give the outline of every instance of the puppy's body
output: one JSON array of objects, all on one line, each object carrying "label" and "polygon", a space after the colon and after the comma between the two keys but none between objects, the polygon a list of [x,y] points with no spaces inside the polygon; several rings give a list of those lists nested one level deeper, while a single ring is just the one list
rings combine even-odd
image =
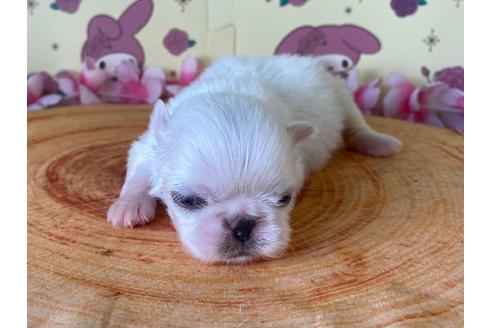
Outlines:
[{"label": "puppy's body", "polygon": [[155,197],[163,200],[184,245],[194,256],[206,261],[241,262],[262,257],[274,257],[286,249],[290,236],[289,213],[306,176],[324,165],[333,151],[341,145],[344,132],[348,147],[369,155],[384,156],[397,152],[401,145],[396,138],[373,131],[364,121],[343,81],[328,74],[318,59],[307,57],[280,56],[264,58],[249,58],[233,57],[220,60],[207,69],[198,80],[174,98],[166,108],[159,103],[155,107],[148,130],[131,146],[126,180],[118,199],[109,210],[108,219],[113,225],[128,227],[147,222],[153,218],[155,209]]},{"label": "puppy's body", "polygon": [[266,109],[271,111],[284,126],[297,121],[309,122],[314,128],[317,133],[303,143],[299,145],[302,150],[300,155],[305,159],[309,157],[309,161],[302,160],[306,166],[306,173],[320,169],[324,164],[333,150],[340,146],[344,119],[344,101],[348,100],[350,106],[352,97],[342,80],[333,78],[323,69],[324,65],[316,65],[314,59],[305,57],[280,56],[269,58],[226,58],[218,62],[203,74],[202,79],[197,83],[207,86],[210,80],[222,80],[222,87],[229,86],[232,92],[243,92],[259,98],[269,105]]}]

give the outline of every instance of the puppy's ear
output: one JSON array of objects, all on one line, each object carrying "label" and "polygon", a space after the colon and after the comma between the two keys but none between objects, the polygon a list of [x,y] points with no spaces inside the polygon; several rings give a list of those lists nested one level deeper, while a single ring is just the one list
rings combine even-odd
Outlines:
[{"label": "puppy's ear", "polygon": [[287,128],[288,135],[289,134],[292,138],[293,142],[297,144],[298,143],[303,141],[307,138],[315,134],[316,130],[314,126],[312,126],[310,122],[304,121],[297,121],[290,123]]},{"label": "puppy's ear", "polygon": [[168,124],[170,117],[169,111],[164,102],[160,99],[159,99],[155,102],[153,111],[150,119],[150,123],[149,125],[150,129],[153,129],[157,131]]}]

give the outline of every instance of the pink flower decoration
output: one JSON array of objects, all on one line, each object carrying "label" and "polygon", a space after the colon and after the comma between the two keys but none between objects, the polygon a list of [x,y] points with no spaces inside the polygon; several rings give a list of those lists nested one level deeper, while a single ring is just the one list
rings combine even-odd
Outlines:
[{"label": "pink flower decoration", "polygon": [[307,1],[308,0],[289,0],[289,4],[293,5],[294,6],[300,6],[304,5]]},{"label": "pink flower decoration", "polygon": [[72,14],[76,12],[78,10],[81,0],[57,0],[49,6],[55,10],[59,10],[68,13]]},{"label": "pink flower decoration", "polygon": [[347,84],[349,88],[353,93],[355,102],[363,114],[375,114],[371,112],[378,102],[381,91],[380,87],[382,79],[375,79],[361,86],[359,85],[359,81],[357,71],[354,69],[349,72],[347,80]]},{"label": "pink flower decoration", "polygon": [[282,7],[287,5],[288,4],[293,5],[291,6],[296,6],[296,7],[304,5],[308,0],[280,0],[280,6]]},{"label": "pink flower decoration", "polygon": [[185,51],[190,47],[192,47],[197,43],[193,40],[190,40],[187,33],[185,31],[174,28],[168,32],[163,41],[164,47],[172,54],[176,56],[179,55]]},{"label": "pink flower decoration", "polygon": [[403,17],[414,14],[417,10],[419,5],[419,0],[391,0],[390,5],[393,10],[398,17]]}]

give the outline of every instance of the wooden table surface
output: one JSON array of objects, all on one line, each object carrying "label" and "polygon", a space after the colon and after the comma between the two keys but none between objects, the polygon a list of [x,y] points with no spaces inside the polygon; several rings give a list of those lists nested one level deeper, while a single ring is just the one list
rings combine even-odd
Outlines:
[{"label": "wooden table surface", "polygon": [[404,143],[403,152],[391,158],[376,159],[345,151],[338,152],[323,171],[311,177],[292,215],[293,236],[290,251],[281,259],[244,265],[205,265],[193,259],[183,251],[173,227],[160,205],[157,219],[148,225],[131,229],[115,229],[106,222],[106,211],[122,185],[128,148],[132,140],[145,130],[149,114],[149,106],[96,106],[51,109],[28,114],[28,324],[32,327],[369,327],[461,327],[463,323],[463,136],[451,131],[379,118],[370,118],[369,123],[378,129],[398,136]]}]

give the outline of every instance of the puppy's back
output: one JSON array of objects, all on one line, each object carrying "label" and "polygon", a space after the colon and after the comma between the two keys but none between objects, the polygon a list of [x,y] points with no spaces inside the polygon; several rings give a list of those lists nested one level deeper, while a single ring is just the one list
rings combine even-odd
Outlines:
[{"label": "puppy's back", "polygon": [[314,57],[306,57],[286,55],[281,56],[259,57],[226,57],[216,61],[210,68],[205,71],[199,80],[218,79],[233,81],[243,80],[248,81],[256,81],[273,91],[294,113],[295,119],[308,119],[303,112],[312,113],[318,113],[322,109],[324,113],[344,101],[340,98],[348,96],[346,87],[343,81],[327,73],[324,66],[320,60]]},{"label": "puppy's back", "polygon": [[341,132],[343,128],[344,107],[347,102],[352,100],[352,96],[344,81],[329,74],[320,60],[314,57],[306,57],[286,55],[281,56],[261,57],[228,57],[218,60],[208,69],[202,75],[199,82],[206,85],[209,80],[218,79],[232,83],[239,81],[247,81],[248,84],[256,81],[260,87],[266,88],[273,92],[283,103],[282,110],[288,111],[291,120],[308,121],[315,127],[318,133],[302,146],[305,158],[311,158],[309,171],[318,170],[328,158],[330,153],[341,144]]}]

